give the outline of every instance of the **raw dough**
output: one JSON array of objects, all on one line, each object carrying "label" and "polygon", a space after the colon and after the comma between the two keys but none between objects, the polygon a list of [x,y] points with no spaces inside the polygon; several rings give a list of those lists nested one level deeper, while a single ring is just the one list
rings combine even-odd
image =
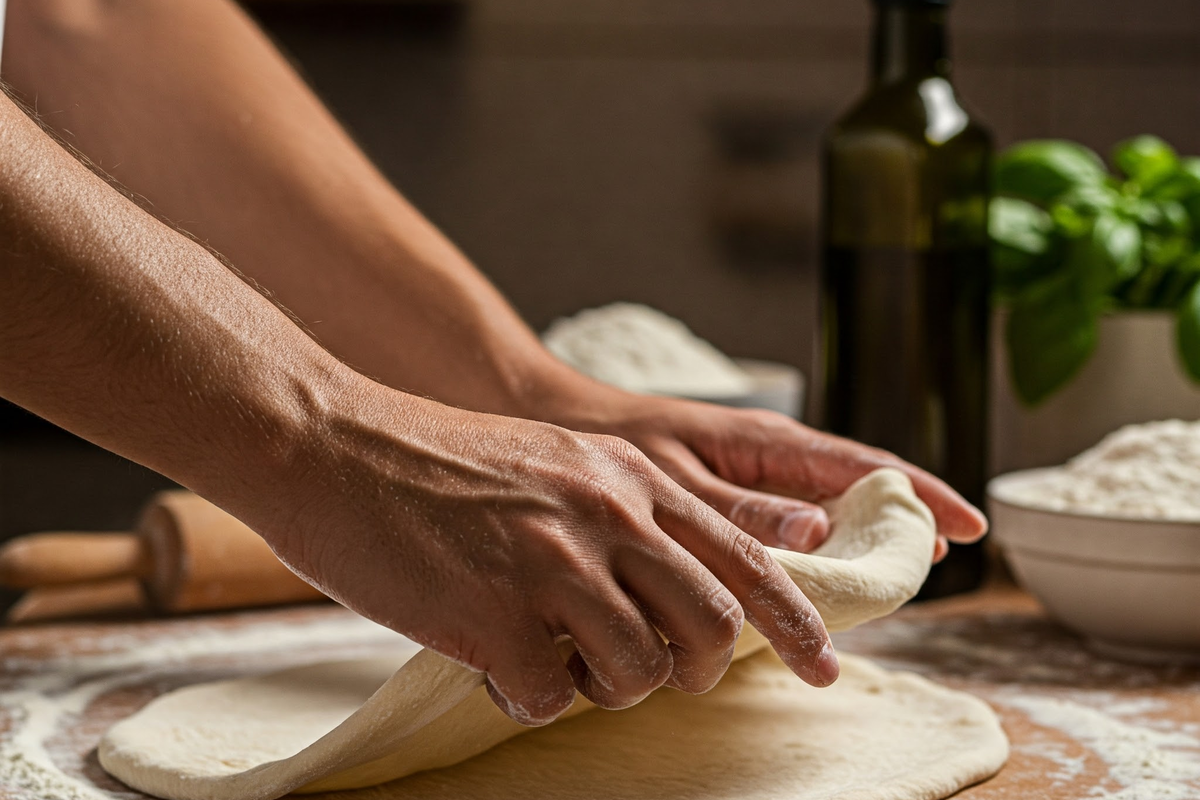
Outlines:
[{"label": "raw dough", "polygon": [[[395,661],[365,661],[302,668],[269,676],[190,687],[159,698],[106,733],[98,751],[103,768],[134,788],[175,800],[269,799],[294,791],[308,792],[368,786],[422,771],[458,764],[528,730],[505,717],[487,697],[482,675],[424,649],[397,670]],[[916,498],[907,477],[896,470],[881,470],[863,479],[829,507],[835,535],[813,555],[771,551],[811,599],[832,631],[889,613],[914,594],[927,573],[935,535],[931,513]],[[823,723],[801,724],[808,703],[825,710],[834,695],[810,690],[767,655],[755,656],[749,678],[728,678],[702,699],[662,690],[631,710],[562,722],[593,707],[581,696],[557,724],[504,746],[528,761],[519,780],[554,771],[569,780],[574,771],[557,763],[570,756],[542,749],[575,731],[605,730],[629,717],[629,735],[652,724],[691,737],[724,739],[731,734],[725,722],[742,701],[760,710],[743,713],[748,727],[756,714],[796,704],[798,717],[794,730],[779,720],[758,727],[746,746],[758,753],[782,737],[799,749],[786,754],[811,769],[815,763],[804,748],[837,740]],[[942,690],[910,677],[889,678],[882,683],[903,688],[878,694],[855,685],[859,673],[882,685],[879,671],[857,663],[837,684],[865,703],[882,703],[871,715],[913,702],[927,716],[921,702],[931,696],[959,698],[930,707],[956,710],[918,722],[899,714],[876,718],[869,728],[899,728],[906,754],[892,766],[914,763],[908,729],[917,724],[945,731],[942,741],[921,741],[942,759],[951,743],[962,741],[958,720],[993,745],[967,749],[967,759],[951,772],[937,772],[935,786],[958,786],[987,774],[1004,761],[995,743],[1004,741],[990,713],[973,699]],[[766,647],[764,638],[748,626],[740,640],[735,658],[743,659]],[[435,781],[453,787],[457,776],[480,768],[473,764],[412,779],[414,784]],[[789,796],[816,778],[807,772],[790,774]],[[669,717],[715,714],[704,729]],[[863,794],[867,797],[916,798],[942,796],[923,787],[918,794]],[[840,734],[859,750],[857,722],[831,722],[850,726]],[[753,777],[752,770],[739,768],[728,780],[731,786]],[[570,784],[546,787],[547,793],[571,797]],[[656,776],[644,775],[626,782],[651,785]],[[892,764],[886,748],[871,759]],[[681,769],[675,778],[682,780],[694,771]],[[623,750],[615,760],[630,760]],[[517,793],[528,797],[529,785]]]},{"label": "raw dough", "polygon": [[[828,689],[813,689],[792,675],[769,649],[734,664],[716,689],[698,698],[673,691],[658,691],[638,705],[620,712],[596,711],[518,736],[467,762],[346,796],[346,800],[566,800],[703,798],[707,800],[849,800],[934,800],[993,774],[1005,761],[1008,746],[992,711],[981,701],[908,674],[886,672],[863,659],[842,654],[842,677]],[[218,703],[203,712],[205,729],[189,731],[184,739],[209,751],[208,736],[223,735],[224,752],[246,763],[260,757],[258,746],[280,735],[285,746],[301,747],[304,735],[326,730],[358,705],[391,674],[395,663],[382,660],[310,666],[262,678],[211,685],[197,699]],[[316,700],[327,719],[304,718]],[[188,720],[200,722],[196,708]]]}]

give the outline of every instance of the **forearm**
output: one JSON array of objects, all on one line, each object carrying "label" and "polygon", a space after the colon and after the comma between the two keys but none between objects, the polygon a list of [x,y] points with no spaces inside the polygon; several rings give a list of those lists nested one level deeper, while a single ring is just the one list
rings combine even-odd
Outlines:
[{"label": "forearm", "polygon": [[0,97],[0,394],[93,441],[163,473],[229,506],[247,502],[250,494],[290,468],[293,455],[350,372],[293,325],[287,317],[201,247],[141,211],[63,150],[5,96]]},{"label": "forearm", "polygon": [[273,292],[334,354],[385,383],[470,408],[525,415],[552,386],[574,375],[551,358],[500,295],[438,231],[418,214],[373,167],[258,30],[231,3],[208,0],[138,0],[117,4],[56,3],[43,0],[12,0],[4,68],[7,80],[48,111],[51,124],[70,132],[79,147],[126,185],[150,199],[159,212],[188,228]]}]

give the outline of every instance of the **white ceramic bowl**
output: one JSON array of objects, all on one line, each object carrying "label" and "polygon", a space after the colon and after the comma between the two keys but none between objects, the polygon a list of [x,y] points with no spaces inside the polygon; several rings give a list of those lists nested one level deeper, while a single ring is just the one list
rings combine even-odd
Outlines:
[{"label": "white ceramic bowl", "polygon": [[1021,503],[1019,488],[1044,479],[1048,470],[1037,469],[1011,473],[993,479],[987,488],[992,532],[1023,587],[1039,598],[1052,616],[1082,635],[1101,653],[1135,660],[1200,660],[1200,523],[1120,518],[1037,509]]},{"label": "white ceramic bowl", "polygon": [[736,407],[769,409],[799,419],[802,413],[805,387],[803,375],[797,368],[782,363],[751,359],[734,359],[738,366],[750,375],[755,387],[749,393],[727,396],[708,396],[688,395],[689,399],[701,400]]}]

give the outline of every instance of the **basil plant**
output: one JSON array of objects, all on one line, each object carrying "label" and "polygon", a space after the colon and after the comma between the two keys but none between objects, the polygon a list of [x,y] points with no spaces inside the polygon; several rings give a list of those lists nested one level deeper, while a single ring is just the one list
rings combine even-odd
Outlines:
[{"label": "basil plant", "polygon": [[1176,314],[1176,339],[1181,362],[1190,378],[1200,383],[1200,157],[1180,157],[1169,144],[1154,136],[1139,136],[1116,145],[1111,158],[1118,173],[1112,175],[1096,152],[1067,140],[1036,140],[1017,144],[998,155],[989,218],[996,302],[1009,309],[1005,336],[1016,393],[1028,406],[1039,404],[1070,381],[1091,357],[1097,342],[1099,320],[1105,313],[1127,309],[1160,309]]}]

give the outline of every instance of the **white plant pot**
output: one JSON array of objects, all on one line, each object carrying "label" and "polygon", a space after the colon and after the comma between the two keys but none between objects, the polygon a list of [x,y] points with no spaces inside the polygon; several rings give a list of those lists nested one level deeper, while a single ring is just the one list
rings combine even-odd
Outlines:
[{"label": "white plant pot", "polygon": [[1003,335],[1005,314],[994,314],[991,367],[991,473],[995,475],[1019,469],[1060,464],[1098,442],[1104,435],[1124,425],[1168,418],[1200,419],[1200,385],[1187,379],[1177,352],[1174,314],[1158,311],[1129,311],[1111,314],[1101,319],[1097,349],[1085,367],[1061,390],[1032,410],[1018,400],[1009,375],[1008,355]]}]

